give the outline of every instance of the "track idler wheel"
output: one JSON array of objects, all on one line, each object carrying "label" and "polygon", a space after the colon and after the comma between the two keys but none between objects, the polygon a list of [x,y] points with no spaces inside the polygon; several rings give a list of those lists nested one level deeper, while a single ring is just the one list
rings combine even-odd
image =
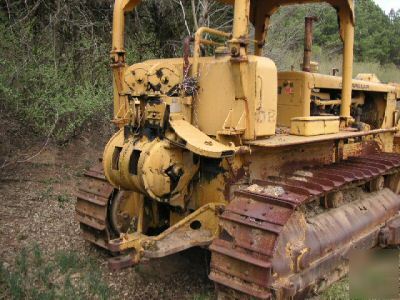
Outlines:
[{"label": "track idler wheel", "polygon": [[130,198],[132,194],[131,192],[123,191],[118,191],[111,201],[110,208],[110,222],[113,228],[116,233],[124,233],[131,229],[132,231],[136,230],[137,223],[134,212],[132,203],[130,203]]}]

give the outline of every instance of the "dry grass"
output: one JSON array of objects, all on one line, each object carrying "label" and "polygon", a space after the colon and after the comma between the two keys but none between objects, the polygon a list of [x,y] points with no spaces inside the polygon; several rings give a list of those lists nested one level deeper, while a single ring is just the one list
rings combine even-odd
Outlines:
[{"label": "dry grass", "polygon": [[[354,62],[353,69],[353,77],[355,77],[361,73],[374,73],[383,83],[394,82],[400,83],[400,68],[394,64],[390,64],[382,65],[376,62]],[[339,75],[341,75],[342,65],[342,56],[337,54],[331,54],[325,50],[321,50],[318,46],[313,49],[313,61],[319,62],[319,73],[324,74],[332,74],[332,69],[336,68],[339,69]],[[303,55],[302,50],[300,49],[296,51],[289,51],[283,52],[274,58],[279,71],[286,71],[291,69],[292,67],[296,70],[300,70],[300,64],[302,63]]]},{"label": "dry grass", "polygon": [[[374,62],[355,62],[353,69],[353,77],[354,77],[361,73],[372,73],[376,74],[381,81],[385,83],[391,82],[395,82],[400,83],[400,68],[393,64],[382,65],[378,63]],[[320,64],[320,73],[327,74],[331,74],[333,68],[338,68],[340,71],[342,68],[342,60],[340,56],[334,56],[336,57],[322,58],[319,60]]]}]

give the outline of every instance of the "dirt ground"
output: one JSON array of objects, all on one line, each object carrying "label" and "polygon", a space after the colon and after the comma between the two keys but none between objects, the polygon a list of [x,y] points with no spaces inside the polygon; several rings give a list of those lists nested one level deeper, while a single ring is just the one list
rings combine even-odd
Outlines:
[{"label": "dirt ground", "polygon": [[[49,145],[36,156],[28,161],[2,166],[5,161],[24,160],[36,154],[43,146],[44,141],[39,139],[20,140],[27,137],[19,135],[18,124],[14,127],[4,120],[0,124],[0,156],[0,259],[2,274],[0,278],[0,299],[17,298],[44,298],[47,283],[56,297],[69,299],[67,285],[72,281],[72,286],[77,289],[76,283],[84,282],[94,269],[95,283],[91,279],[82,287],[83,291],[79,292],[82,298],[148,299],[200,299],[213,297],[213,286],[207,279],[208,267],[206,250],[196,249],[162,259],[149,262],[136,267],[113,273],[107,267],[107,253],[85,242],[80,236],[79,225],[74,218],[75,192],[84,170],[96,162],[101,155],[103,145],[110,133],[96,134],[88,133],[65,146]],[[36,264],[34,258],[39,255],[41,264]],[[40,276],[43,272],[48,277],[42,280]],[[26,281],[34,282],[33,288]],[[21,271],[21,258],[24,263]]]}]

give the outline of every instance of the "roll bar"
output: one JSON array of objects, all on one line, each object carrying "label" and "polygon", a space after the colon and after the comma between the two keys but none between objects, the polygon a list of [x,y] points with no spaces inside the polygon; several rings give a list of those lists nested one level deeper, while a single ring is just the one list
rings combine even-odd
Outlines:
[{"label": "roll bar", "polygon": [[[351,119],[350,111],[352,88],[353,57],[354,39],[354,0],[218,0],[225,3],[234,5],[234,18],[232,38],[229,42],[229,46],[232,56],[245,62],[247,53],[248,33],[248,25],[250,20],[254,25],[256,30],[255,34],[256,40],[261,41],[256,50],[256,54],[261,54],[262,46],[264,42],[271,15],[281,6],[293,4],[316,3],[326,2],[332,5],[337,11],[339,17],[340,35],[343,41],[343,65],[342,92],[341,117],[346,120]],[[133,10],[142,0],[115,0],[113,19],[113,32],[111,56],[114,69],[114,82],[119,94],[122,92],[118,87],[122,81],[121,72],[115,72],[125,65],[124,33],[125,29],[125,13]]]}]

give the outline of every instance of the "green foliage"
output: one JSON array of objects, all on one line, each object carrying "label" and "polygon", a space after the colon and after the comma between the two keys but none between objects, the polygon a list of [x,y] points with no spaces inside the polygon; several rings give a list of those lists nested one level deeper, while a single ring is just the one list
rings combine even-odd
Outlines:
[{"label": "green foliage", "polygon": [[66,251],[57,252],[52,258],[46,259],[39,246],[35,245],[30,250],[22,250],[17,257],[14,266],[5,268],[2,261],[0,261],[0,282],[1,298],[24,299],[109,299],[110,295],[110,290],[99,275],[100,273],[95,264],[89,260],[82,259],[76,252]]},{"label": "green foliage", "polygon": [[61,205],[65,203],[70,201],[70,199],[69,195],[65,194],[61,194],[57,196],[57,199],[58,201]]},{"label": "green foliage", "polygon": [[[286,7],[282,7],[272,18],[272,23],[269,34],[268,43],[266,49],[267,56],[271,57],[277,62],[280,69],[288,69],[294,62],[298,63],[301,59],[301,54],[303,46],[304,30],[304,18],[307,16],[315,16],[319,19],[314,26],[314,59],[321,61],[330,58],[332,59],[342,52],[342,42],[340,38],[336,12],[334,8],[327,4],[309,4],[307,5],[294,5]],[[356,27],[355,30],[355,46],[354,53],[356,62],[377,63],[382,65],[393,64],[400,66],[400,11],[396,12],[392,11],[390,15],[386,15],[382,9],[372,0],[355,0]],[[297,57],[293,57],[293,53],[298,53]],[[396,80],[400,81],[400,77]]]},{"label": "green foliage", "polygon": [[69,252],[61,251],[56,255],[55,259],[59,268],[62,273],[65,273],[70,270],[74,270],[78,268],[80,265],[79,257],[78,257],[77,253],[73,252]]},{"label": "green foliage", "polygon": [[61,39],[63,33],[57,32],[57,38],[55,38],[50,29],[43,28],[43,32],[37,33],[38,28],[37,19],[14,24],[0,23],[0,39],[5,42],[0,43],[0,51],[3,55],[0,61],[0,94],[1,104],[35,132],[42,135],[52,134],[59,141],[64,141],[78,133],[82,126],[88,124],[95,116],[105,120],[110,114],[109,109],[111,105],[111,79],[107,61],[108,43],[100,38],[94,39],[88,35],[84,35],[74,44]]},{"label": "green foliage", "polygon": [[399,66],[400,66],[400,15],[400,11],[399,9],[396,13],[393,9],[389,15],[390,20],[392,24],[392,30],[390,43],[391,43],[390,57],[392,62]]},{"label": "green foliage", "polygon": [[[46,136],[50,134],[60,142],[66,141],[92,124],[110,121],[112,102],[112,82],[108,55],[111,43],[111,28],[112,8],[109,0],[51,0],[47,1],[16,1],[0,2],[0,70],[0,109],[10,112],[36,134]],[[194,33],[199,26],[208,26],[230,32],[232,24],[232,8],[215,1],[194,0],[181,2],[175,1],[146,0],[132,13],[126,16],[126,46],[128,53],[127,59],[129,64],[153,58],[176,57],[182,56],[182,42],[185,37]],[[266,46],[266,55],[272,58],[280,69],[289,69],[291,65],[298,66],[301,60],[304,34],[304,17],[312,15],[319,17],[314,29],[314,58],[322,62],[336,57],[342,50],[335,9],[327,4],[308,4],[284,7],[273,15]],[[400,65],[400,10],[387,15],[371,0],[356,0],[355,60],[359,62],[380,63],[382,75],[396,81],[400,81],[392,64]],[[385,75],[388,68],[392,76]]]},{"label": "green foliage", "polygon": [[350,299],[349,292],[349,280],[346,278],[339,281],[327,289],[320,297],[320,299],[329,300],[348,300]]},{"label": "green foliage", "polygon": [[203,294],[197,294],[193,296],[193,300],[208,300],[213,298],[211,294],[210,293],[207,293]]},{"label": "green foliage", "polygon": [[389,62],[390,58],[389,54],[391,50],[391,42],[393,29],[389,18],[378,5],[372,1],[362,0],[358,0],[356,3],[356,16],[355,49],[355,56],[360,61],[375,61],[383,63]]}]

